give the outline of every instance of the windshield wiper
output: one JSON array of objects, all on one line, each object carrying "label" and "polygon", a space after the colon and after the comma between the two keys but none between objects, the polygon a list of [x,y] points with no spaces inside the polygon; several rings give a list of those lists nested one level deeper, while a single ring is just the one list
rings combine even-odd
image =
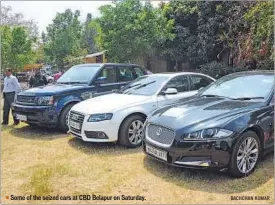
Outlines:
[{"label": "windshield wiper", "polygon": [[201,95],[201,97],[216,97],[223,98],[227,98],[232,99],[230,97],[217,95],[212,94],[209,94],[205,95]]},{"label": "windshield wiper", "polygon": [[264,97],[241,97],[239,98],[233,98],[233,100],[247,100],[260,99],[264,99]]},{"label": "windshield wiper", "polygon": [[57,84],[87,84],[84,82],[57,82]]},{"label": "windshield wiper", "polygon": [[130,90],[123,93],[124,94],[131,94],[131,90],[132,91],[139,89],[143,87],[147,87],[146,86],[156,82],[157,81],[152,81],[144,84],[140,84],[138,87],[134,86],[133,85],[133,89],[130,89]]}]

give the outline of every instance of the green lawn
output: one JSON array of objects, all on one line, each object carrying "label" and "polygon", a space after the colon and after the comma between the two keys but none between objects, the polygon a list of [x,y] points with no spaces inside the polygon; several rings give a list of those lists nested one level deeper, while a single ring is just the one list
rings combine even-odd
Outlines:
[{"label": "green lawn", "polygon": [[[32,128],[23,123],[18,126],[12,126],[2,127],[1,139],[2,145],[2,203],[125,203],[151,204],[156,203],[184,203],[188,204],[195,203],[215,203],[219,204],[232,203],[265,203],[274,204],[274,173],[273,154],[268,155],[260,163],[257,169],[251,176],[241,179],[234,179],[223,173],[176,168],[170,167],[150,159],[144,155],[141,149],[127,149],[114,144],[101,144],[85,143],[78,139],[51,129]],[[30,195],[54,195],[65,196],[86,194],[107,195],[111,196],[118,195],[138,195],[145,196],[146,201],[83,201],[79,200],[73,201],[16,201],[5,198],[10,195]],[[230,196],[270,196],[270,200],[262,201],[232,201]]]}]

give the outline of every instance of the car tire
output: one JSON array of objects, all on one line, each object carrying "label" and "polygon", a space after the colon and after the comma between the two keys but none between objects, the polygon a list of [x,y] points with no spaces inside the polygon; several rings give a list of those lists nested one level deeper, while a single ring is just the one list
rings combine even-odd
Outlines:
[{"label": "car tire", "polygon": [[[141,146],[142,142],[142,139],[143,125],[145,121],[145,119],[143,116],[139,115],[133,115],[126,118],[121,125],[119,132],[118,141],[118,143],[125,146],[129,148],[135,148]],[[134,129],[133,125],[136,125],[136,129]],[[133,130],[134,134],[129,132],[133,132],[129,130]],[[141,124],[142,122],[142,128],[138,126],[141,126],[140,122]],[[140,130],[141,128],[142,130],[142,131]],[[136,136],[131,136],[134,135]],[[137,139],[136,141],[134,140]],[[132,142],[131,140],[132,138]]]},{"label": "car tire", "polygon": [[65,107],[62,111],[59,118],[58,128],[63,131],[66,132],[69,130],[67,123],[67,119],[70,109],[76,104],[74,103],[72,104],[70,104]]},{"label": "car tire", "polygon": [[34,123],[28,123],[27,121],[27,124],[31,127],[38,127],[38,125]]},{"label": "car tire", "polygon": [[[238,140],[233,149],[229,166],[229,172],[233,177],[237,177],[238,178],[247,176],[251,174],[255,169],[258,163],[261,151],[261,146],[260,141],[258,135],[254,132],[249,130],[249,131],[244,132]],[[247,164],[252,166],[247,166]]]},{"label": "car tire", "polygon": [[53,80],[49,79],[51,80],[48,80],[48,83],[53,83]]}]

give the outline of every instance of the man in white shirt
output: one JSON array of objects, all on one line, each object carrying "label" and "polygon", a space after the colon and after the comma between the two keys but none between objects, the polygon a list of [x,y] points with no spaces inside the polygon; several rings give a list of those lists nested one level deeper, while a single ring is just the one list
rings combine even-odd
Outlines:
[{"label": "man in white shirt", "polygon": [[[12,75],[12,71],[11,69],[7,69],[6,72],[6,76],[4,79],[3,98],[4,96],[3,120],[2,125],[8,125],[9,121],[9,116],[11,105],[14,101],[15,96],[21,89],[21,87],[16,77]],[[14,125],[15,125],[19,124],[19,120],[15,119],[15,116],[14,119]]]}]

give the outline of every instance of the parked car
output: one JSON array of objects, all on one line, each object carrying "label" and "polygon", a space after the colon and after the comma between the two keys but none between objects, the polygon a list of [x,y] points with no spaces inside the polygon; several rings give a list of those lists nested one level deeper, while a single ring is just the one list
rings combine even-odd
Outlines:
[{"label": "parked car", "polygon": [[158,108],[173,102],[179,99],[188,97],[196,94],[198,89],[212,83],[215,79],[202,74],[192,73],[186,73],[165,74],[154,74],[140,77],[131,83],[121,89],[116,93],[98,97],[93,99],[89,99],[73,106],[70,112],[69,119],[69,132],[85,141],[94,142],[111,142],[118,141],[119,143],[128,147],[136,147],[141,145],[143,126],[144,121],[149,113]]},{"label": "parked car", "polygon": [[[145,74],[145,69],[137,65],[127,64],[115,64],[110,63],[106,64],[86,64],[74,66],[62,75],[55,84],[39,87],[29,89],[18,94],[15,100],[15,103],[12,104],[13,114],[17,119],[28,123],[31,125],[35,124],[40,126],[53,127],[58,127],[64,131],[68,130],[66,120],[71,107],[82,100],[110,93],[118,89],[138,77]],[[126,71],[130,74],[126,77],[121,75]]]},{"label": "parked car", "polygon": [[19,82],[27,82],[28,80],[28,76],[27,72],[19,72],[15,74]]},{"label": "parked car", "polygon": [[199,91],[199,93],[186,101],[182,100],[173,105],[157,110],[148,118],[145,124],[145,136],[143,149],[147,155],[166,163],[170,165],[194,168],[213,168],[223,171],[228,170],[234,177],[240,177],[249,175],[255,168],[259,160],[259,157],[273,150],[274,144],[274,75],[273,71],[255,71],[251,72],[241,72],[232,74],[221,78],[214,83]]}]

